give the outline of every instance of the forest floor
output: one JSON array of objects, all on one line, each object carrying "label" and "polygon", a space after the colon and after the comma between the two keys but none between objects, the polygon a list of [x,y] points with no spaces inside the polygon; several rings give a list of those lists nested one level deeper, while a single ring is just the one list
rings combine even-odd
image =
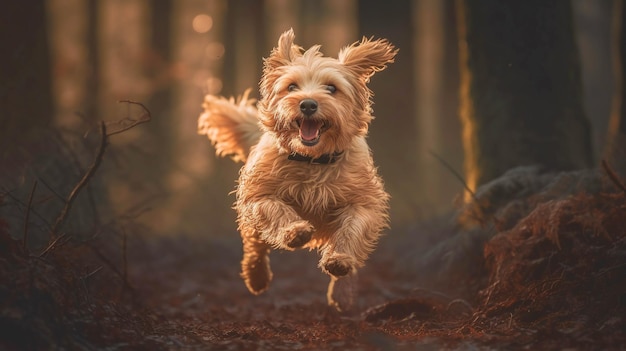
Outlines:
[{"label": "forest floor", "polygon": [[[416,249],[422,238],[387,234],[358,277],[355,307],[348,313],[339,313],[325,303],[328,278],[317,267],[317,253],[305,251],[271,253],[274,280],[268,292],[258,296],[250,295],[239,276],[240,243],[235,234],[228,237],[150,237],[129,235],[110,237],[103,234],[86,242],[61,241],[42,256],[26,252],[20,240],[10,239],[8,226],[0,225],[0,350],[96,349],[119,350],[432,350],[532,349],[617,350],[626,348],[626,200],[622,192],[590,194],[582,193],[553,200],[525,200],[529,213],[509,227],[494,231],[465,266],[476,265],[477,269],[453,268],[438,279],[444,284],[426,286],[425,266],[416,263],[424,252]],[[433,238],[439,230],[431,226],[432,234],[423,236]],[[451,256],[453,250],[442,251]]]}]

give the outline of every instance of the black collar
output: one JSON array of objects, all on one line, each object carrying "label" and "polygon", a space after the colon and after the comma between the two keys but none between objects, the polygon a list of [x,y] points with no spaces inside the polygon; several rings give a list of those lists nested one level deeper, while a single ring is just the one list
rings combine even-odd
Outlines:
[{"label": "black collar", "polygon": [[307,162],[310,164],[323,164],[325,165],[335,163],[339,157],[343,154],[343,151],[339,152],[335,152],[332,154],[324,154],[317,158],[314,158],[310,156],[306,156],[298,153],[293,153],[289,154],[288,158],[289,160]]}]

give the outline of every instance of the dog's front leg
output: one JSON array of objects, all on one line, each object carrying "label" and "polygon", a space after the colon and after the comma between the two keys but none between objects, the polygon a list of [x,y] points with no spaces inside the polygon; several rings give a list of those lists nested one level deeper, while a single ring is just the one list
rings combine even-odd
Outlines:
[{"label": "dog's front leg", "polygon": [[338,228],[334,234],[330,236],[327,242],[321,249],[322,256],[319,265],[326,273],[336,277],[341,277],[354,272],[359,268],[363,266],[365,261],[369,255],[374,249],[381,231],[386,225],[386,216],[384,212],[376,208],[354,205],[352,205],[342,210],[338,218]]},{"label": "dog's front leg", "polygon": [[293,208],[277,198],[266,198],[251,203],[247,203],[241,206],[240,218],[240,226],[252,228],[259,233],[261,240],[276,248],[291,250],[301,247],[310,241],[315,229],[311,223],[301,218]]}]

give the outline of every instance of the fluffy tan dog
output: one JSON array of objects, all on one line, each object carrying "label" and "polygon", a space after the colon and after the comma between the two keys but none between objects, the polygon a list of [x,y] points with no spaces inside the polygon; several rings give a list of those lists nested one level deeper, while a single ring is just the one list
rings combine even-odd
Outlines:
[{"label": "fluffy tan dog", "polygon": [[306,50],[294,44],[294,32],[290,30],[281,35],[278,45],[264,61],[263,76],[260,83],[261,98],[256,107],[247,92],[237,100],[207,95],[203,105],[204,111],[199,120],[199,133],[206,134],[216,148],[218,155],[231,155],[235,160],[244,162],[237,186],[235,207],[243,243],[242,277],[251,293],[258,294],[266,290],[272,278],[269,262],[270,249],[316,248],[321,256],[318,267],[331,276],[331,288],[337,278],[351,274],[361,267],[376,245],[381,231],[388,226],[388,195],[377,172],[365,138],[371,121],[371,92],[366,85],[373,74],[392,62],[397,51],[388,41],[364,39],[340,50],[337,59],[322,56],[317,45]]}]

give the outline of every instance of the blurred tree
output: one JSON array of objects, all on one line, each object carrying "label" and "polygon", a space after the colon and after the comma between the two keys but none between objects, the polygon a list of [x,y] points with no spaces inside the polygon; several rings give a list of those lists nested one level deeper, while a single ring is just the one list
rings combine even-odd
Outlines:
[{"label": "blurred tree", "polygon": [[51,89],[51,72],[49,47],[47,33],[46,0],[33,0],[31,1],[4,1],[0,3],[0,65],[0,127],[0,158],[7,155],[17,143],[23,141],[30,141],[34,134],[48,126],[53,118],[53,99]]},{"label": "blurred tree", "polygon": [[165,174],[167,169],[171,167],[171,157],[174,141],[176,135],[172,131],[172,86],[169,72],[172,59],[172,0],[149,0],[150,16],[149,52],[146,58],[148,70],[146,73],[152,83],[152,91],[148,102],[153,118],[149,126],[152,136],[159,141],[153,144],[158,146],[159,163],[156,167]]},{"label": "blurred tree", "polygon": [[614,49],[615,91],[613,101],[613,109],[610,121],[608,141],[604,157],[620,171],[626,172],[626,90],[625,86],[626,82],[626,5],[623,0],[617,0],[615,2],[614,21],[613,19],[614,29],[613,37]]},{"label": "blurred tree", "polygon": [[575,38],[580,56],[581,74],[583,85],[583,103],[586,116],[590,123],[594,159],[600,157],[607,139],[607,131],[611,109],[611,102],[614,92],[614,79],[615,73],[611,64],[612,56],[612,22],[614,6],[614,1],[578,0],[571,0],[573,13],[573,20],[575,24]]},{"label": "blurred tree", "polygon": [[99,90],[100,58],[99,46],[101,42],[99,36],[99,0],[87,0],[87,59],[88,71],[86,79],[85,109],[84,113],[87,118],[92,121],[97,121],[100,117],[98,102],[100,89]]},{"label": "blurred tree", "polygon": [[583,114],[582,91],[579,58],[574,37],[571,5],[569,1],[542,1],[457,0],[459,28],[461,76],[461,110],[467,183],[473,189],[499,176],[509,169],[521,165],[539,164],[547,169],[564,170],[589,167],[592,163],[589,123]]},{"label": "blurred tree", "polygon": [[262,72],[262,58],[268,55],[269,49],[265,47],[265,34],[263,17],[264,1],[252,0],[231,0],[227,2],[228,7],[226,13],[224,37],[224,46],[229,49],[223,71],[223,86],[222,93],[226,96],[234,96],[242,94],[245,89],[250,88],[256,89]]},{"label": "blurred tree", "polygon": [[458,41],[456,35],[454,1],[448,0],[421,0],[413,2],[414,76],[416,87],[414,103],[415,109],[417,151],[415,156],[419,163],[419,177],[414,186],[419,190],[421,203],[430,212],[424,213],[430,217],[449,211],[453,199],[461,193],[462,185],[437,157],[443,160],[454,169],[461,169],[463,153],[460,138],[460,122],[458,116],[458,59],[457,55]]},{"label": "blurred tree", "polygon": [[282,33],[290,28],[294,30],[297,40],[302,46],[306,46],[307,43],[302,42],[303,36],[301,33],[303,33],[301,22],[299,16],[302,1],[286,0],[264,0],[264,10],[262,14],[265,20],[265,44],[266,52],[263,53],[263,57],[267,56],[272,48],[276,46],[278,38]]},{"label": "blurred tree", "polygon": [[391,216],[398,227],[414,222],[418,211],[416,207],[420,195],[415,184],[418,179],[416,150],[417,150],[415,111],[414,104],[415,92],[413,47],[412,42],[411,1],[407,0],[385,2],[373,0],[358,1],[358,33],[367,37],[387,38],[400,50],[394,63],[383,73],[373,77],[370,87],[374,92],[374,114],[376,118],[370,131],[370,139],[375,161],[380,167],[381,173],[385,181],[387,190],[391,195]]}]

